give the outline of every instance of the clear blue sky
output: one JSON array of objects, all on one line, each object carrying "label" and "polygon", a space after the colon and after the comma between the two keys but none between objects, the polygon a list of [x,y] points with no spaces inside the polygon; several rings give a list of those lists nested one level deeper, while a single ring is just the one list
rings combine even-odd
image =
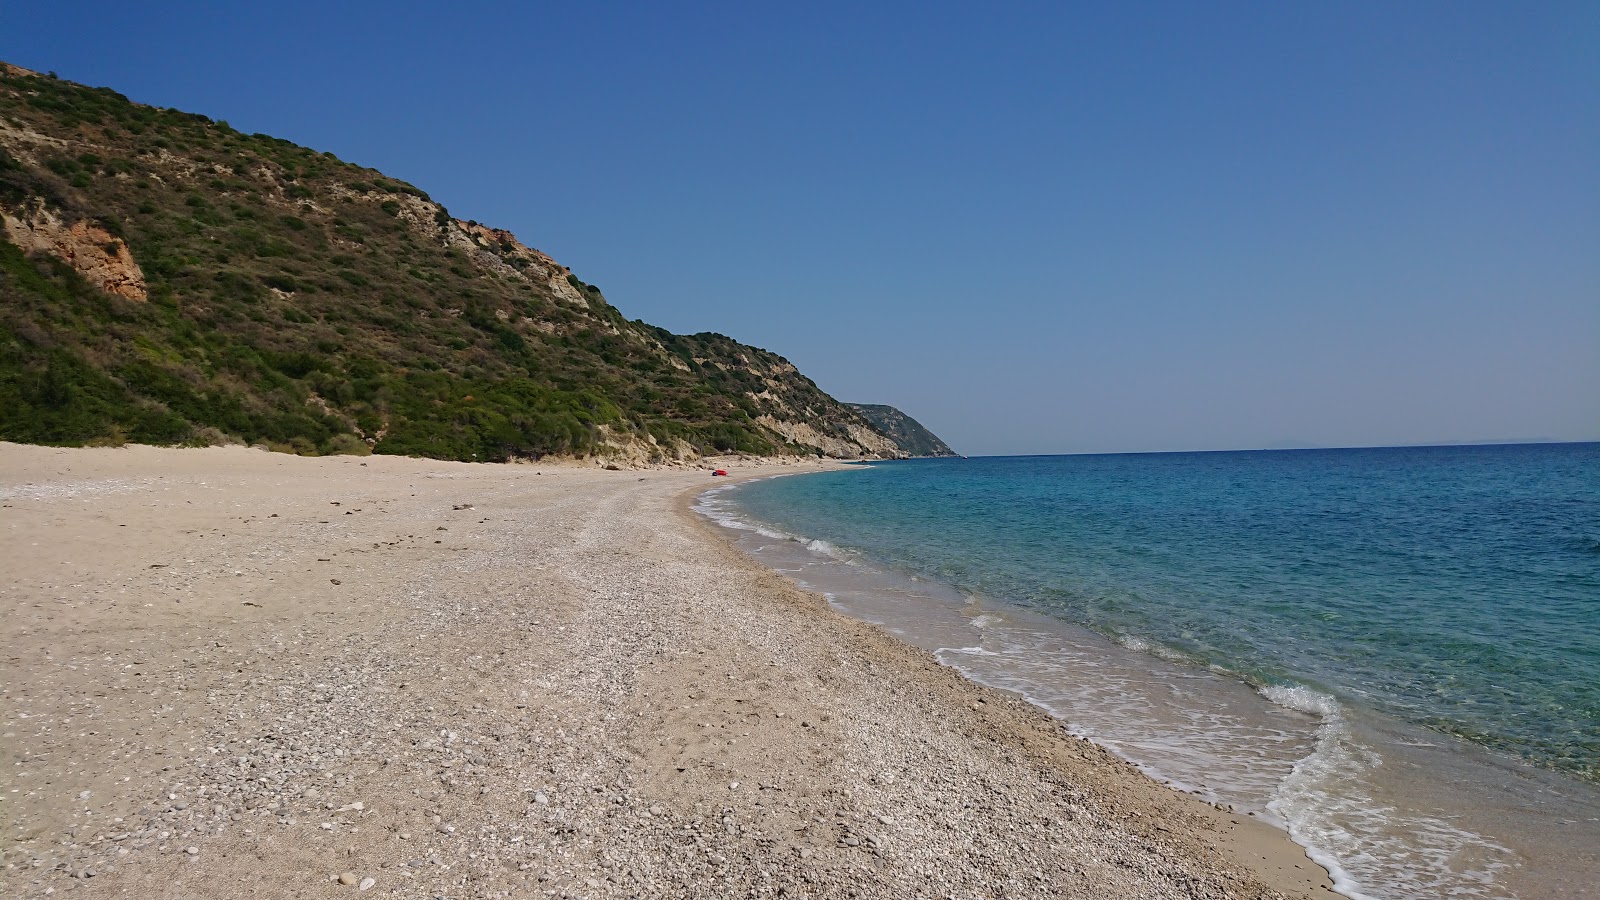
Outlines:
[{"label": "clear blue sky", "polygon": [[414,182],[459,215],[510,229],[602,287],[622,312],[680,332],[715,330],[784,354],[840,399],[897,404],[969,454],[1361,445],[1483,439],[1600,439],[1600,3],[631,4],[102,4],[9,2],[0,16],[0,59],[296,141]]}]

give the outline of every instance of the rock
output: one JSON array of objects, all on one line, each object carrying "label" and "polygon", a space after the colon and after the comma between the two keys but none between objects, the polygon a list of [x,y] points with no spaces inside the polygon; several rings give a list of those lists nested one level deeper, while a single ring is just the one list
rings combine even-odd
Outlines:
[{"label": "rock", "polygon": [[358,891],[366,891],[377,885],[377,880],[373,877],[369,877],[362,879],[358,886]]},{"label": "rock", "polygon": [[190,846],[185,849],[185,853],[190,856],[194,856],[198,855],[199,851],[198,847]]},{"label": "rock", "polygon": [[534,799],[535,804],[546,805],[549,803],[549,798],[544,792],[541,791],[535,792]]},{"label": "rock", "polygon": [[340,874],[337,878],[337,882],[342,885],[349,886],[357,885],[359,880],[357,876],[352,872],[348,871]]},{"label": "rock", "polygon": [[124,241],[88,220],[80,220],[68,226],[57,211],[46,206],[42,200],[35,200],[31,207],[0,214],[0,226],[11,241],[25,252],[49,253],[69,265],[98,289],[132,301],[143,302],[148,299],[145,277]]}]

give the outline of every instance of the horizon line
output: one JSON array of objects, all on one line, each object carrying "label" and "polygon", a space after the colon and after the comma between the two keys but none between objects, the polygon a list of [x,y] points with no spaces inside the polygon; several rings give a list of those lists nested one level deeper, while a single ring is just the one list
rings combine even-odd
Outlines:
[{"label": "horizon line", "polygon": [[[1162,450],[1071,451],[1063,452],[1027,453],[957,454],[958,458],[1017,458],[1067,456],[1154,455],[1167,454],[1305,452],[1339,450],[1418,449],[1434,449],[1457,448],[1600,444],[1600,438],[1571,440],[1555,439],[1493,440],[1361,445],[1283,447],[1263,447]],[[916,457],[925,459],[952,458],[946,457]]]}]

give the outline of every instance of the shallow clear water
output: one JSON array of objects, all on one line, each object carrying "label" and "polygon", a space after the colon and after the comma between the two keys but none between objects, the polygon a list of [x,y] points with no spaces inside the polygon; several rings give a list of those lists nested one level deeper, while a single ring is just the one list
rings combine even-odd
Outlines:
[{"label": "shallow clear water", "polygon": [[1018,691],[1160,777],[1279,821],[1336,874],[1340,890],[1356,896],[1591,896],[1600,831],[1600,557],[1600,444],[924,460],[752,483],[705,499],[704,510],[740,530],[742,544],[852,613],[883,623],[977,679]]}]

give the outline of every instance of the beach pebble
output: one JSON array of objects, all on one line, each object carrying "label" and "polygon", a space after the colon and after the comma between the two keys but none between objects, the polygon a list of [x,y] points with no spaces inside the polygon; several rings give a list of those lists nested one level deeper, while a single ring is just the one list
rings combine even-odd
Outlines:
[{"label": "beach pebble", "polygon": [[[400,896],[669,896],[688,884],[706,896],[893,898],[920,891],[927,896],[1068,896],[1104,876],[1104,896],[1175,896],[1212,875],[1084,825],[1058,829],[1076,807],[1114,806],[1123,772],[1066,763],[1090,778],[1082,788],[1040,790],[1033,758],[990,746],[1007,728],[963,738],[946,726],[963,705],[1010,722],[1002,703],[983,705],[940,673],[904,704],[883,670],[898,665],[850,627],[850,651],[817,650],[804,635],[841,626],[803,617],[777,629],[743,616],[746,580],[722,581],[697,543],[643,563],[630,555],[651,530],[611,507],[531,505],[505,533],[467,529],[479,543],[432,581],[398,554],[428,547],[437,535],[406,503],[404,484],[383,487],[394,525],[343,534],[364,557],[336,554],[352,584],[375,586],[348,619],[285,618],[289,625],[242,621],[201,635],[175,624],[124,648],[113,631],[84,684],[125,684],[130,697],[115,774],[150,780],[103,820],[74,824],[89,796],[68,788],[53,857],[42,842],[0,853],[8,877],[40,879],[28,896],[109,882],[150,885],[170,867],[204,874],[190,888],[226,897],[225,883],[317,853],[321,883]],[[301,570],[300,559],[331,548],[253,534],[216,554],[217,575],[251,554],[249,574],[279,581],[273,606],[305,613],[326,599],[326,570]],[[767,675],[772,660],[798,640],[795,680]],[[813,709],[810,682],[826,674],[830,719]],[[227,846],[262,854],[236,872],[219,856]],[[503,487],[488,470],[475,477],[510,501],[528,486]],[[217,839],[206,864],[182,838]],[[385,872],[385,878],[332,868],[340,860]],[[272,456],[272,480],[282,469],[314,463]],[[111,710],[85,705],[89,729]],[[371,844],[395,839],[408,845],[373,854]],[[183,582],[185,608],[204,582]],[[573,491],[577,474],[541,492]],[[559,573],[575,567],[583,577],[575,588]],[[65,722],[73,708],[61,702],[51,722]],[[482,591],[481,578],[502,580],[504,590]],[[832,760],[839,752],[853,761],[846,774]],[[172,730],[156,739],[150,716]],[[883,719],[882,733],[853,724]],[[57,786],[75,776],[59,763]]]}]

